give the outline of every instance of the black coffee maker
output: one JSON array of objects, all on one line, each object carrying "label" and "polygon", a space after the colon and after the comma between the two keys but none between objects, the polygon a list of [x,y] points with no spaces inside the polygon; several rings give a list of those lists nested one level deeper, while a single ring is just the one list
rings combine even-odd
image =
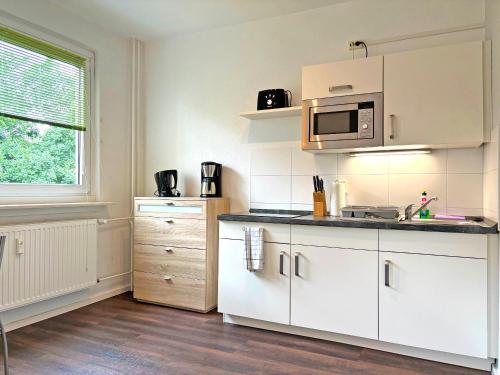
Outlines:
[{"label": "black coffee maker", "polygon": [[221,181],[222,165],[218,163],[212,162],[202,162],[201,165],[201,192],[200,197],[210,198],[211,197],[222,197],[222,186]]},{"label": "black coffee maker", "polygon": [[180,196],[180,192],[177,191],[177,170],[163,170],[165,171],[160,171],[154,174],[154,176],[157,186],[157,191],[154,195],[161,197],[176,197]]}]

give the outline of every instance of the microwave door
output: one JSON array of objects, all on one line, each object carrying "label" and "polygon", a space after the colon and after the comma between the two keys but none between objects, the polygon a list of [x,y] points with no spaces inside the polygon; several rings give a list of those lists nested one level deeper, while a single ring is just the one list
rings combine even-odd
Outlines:
[{"label": "microwave door", "polygon": [[344,105],[338,105],[314,107],[310,107],[309,124],[309,137],[311,142],[334,141],[354,139],[358,138],[358,104],[346,104]]}]

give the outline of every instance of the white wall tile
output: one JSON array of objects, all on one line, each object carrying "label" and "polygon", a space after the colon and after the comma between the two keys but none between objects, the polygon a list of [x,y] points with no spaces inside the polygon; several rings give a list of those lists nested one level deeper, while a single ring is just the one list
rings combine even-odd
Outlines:
[{"label": "white wall tile", "polygon": [[483,178],[482,174],[448,174],[447,179],[447,207],[476,208],[483,208]]},{"label": "white wall tile", "polygon": [[312,195],[314,191],[313,182],[311,176],[292,176],[292,201],[291,199],[292,204],[312,204]]},{"label": "white wall tile", "polygon": [[481,208],[457,208],[449,207],[445,210],[447,215],[468,216],[483,216],[485,211]]},{"label": "white wall tile", "polygon": [[[485,147],[472,149],[433,150],[431,154],[352,157],[345,154],[314,154],[302,151],[300,145],[285,147],[280,145],[273,148],[253,149],[251,163],[251,208],[272,208],[306,210],[312,210],[312,175],[318,174],[324,179],[328,204],[330,192],[331,182],[338,179],[347,181],[348,204],[357,205],[391,205],[404,206],[411,203],[418,203],[422,190],[426,190],[430,196],[438,195],[439,201],[430,205],[432,214],[481,215],[483,211],[498,216],[498,164],[496,158],[497,144],[490,144]],[[492,168],[487,174],[482,172],[488,168]],[[486,159],[494,159],[488,163]]]},{"label": "white wall tile", "polygon": [[251,159],[251,175],[266,175],[287,176],[291,175],[291,148],[264,148],[262,149],[256,149],[252,150]]},{"label": "white wall tile", "polygon": [[265,203],[252,202],[251,204],[251,208],[255,209],[259,209],[284,210],[289,210],[291,209],[291,205],[289,203],[285,204]]},{"label": "white wall tile", "polygon": [[291,204],[291,208],[292,210],[309,211],[313,211],[313,205],[311,204],[298,204],[293,203]]},{"label": "white wall tile", "polygon": [[494,213],[496,217],[498,214],[499,195],[498,180],[498,168],[484,173],[483,178],[484,195],[483,198],[483,207],[487,212]]},{"label": "white wall tile", "polygon": [[[263,203],[286,204],[290,205],[291,197],[291,176],[251,176],[251,203]],[[250,206],[254,208],[254,205]]]},{"label": "white wall tile", "polygon": [[405,206],[411,203],[417,204],[420,202],[420,198],[422,191],[426,191],[429,197],[437,196],[439,201],[430,203],[431,214],[436,210],[443,211],[446,206],[446,174],[406,174],[404,175],[389,175],[389,204],[397,206]]},{"label": "white wall tile", "polygon": [[388,205],[388,175],[339,175],[337,179],[346,181],[347,201],[348,205]]},{"label": "white wall tile", "polygon": [[478,148],[460,149],[449,149],[448,152],[447,169],[447,173],[481,173],[483,166],[483,147],[476,147]]},{"label": "white wall tile", "polygon": [[499,128],[497,125],[492,131],[491,137],[491,141],[483,146],[483,171],[485,172],[493,170],[498,168],[498,134]]},{"label": "white wall tile", "polygon": [[[312,205],[313,200],[312,196],[314,191],[314,184],[313,186],[312,176],[292,176],[292,204],[308,204]],[[330,176],[320,175],[318,176],[324,180],[325,194],[328,202],[331,191],[331,183],[336,180],[336,176]]]},{"label": "white wall tile", "polygon": [[315,154],[303,151],[299,148],[292,149],[292,175],[308,175],[310,176],[319,174],[330,175],[335,175],[337,172],[337,154]]},{"label": "white wall tile", "polygon": [[409,154],[391,155],[389,158],[389,173],[400,174],[412,174],[419,173],[417,174],[426,173],[446,173],[446,162],[447,150],[434,150],[429,154]]},{"label": "white wall tile", "polygon": [[339,154],[338,159],[338,174],[341,175],[374,174],[386,174],[388,171],[388,156],[365,156],[353,157],[347,154]]}]

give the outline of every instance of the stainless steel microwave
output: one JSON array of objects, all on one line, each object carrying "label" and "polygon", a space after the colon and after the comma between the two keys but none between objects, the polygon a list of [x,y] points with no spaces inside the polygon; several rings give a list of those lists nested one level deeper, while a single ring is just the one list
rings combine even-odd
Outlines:
[{"label": "stainless steel microwave", "polygon": [[314,151],[333,149],[356,149],[366,147],[372,147],[383,146],[383,93],[372,93],[370,94],[354,95],[307,100],[302,102],[302,149]]}]

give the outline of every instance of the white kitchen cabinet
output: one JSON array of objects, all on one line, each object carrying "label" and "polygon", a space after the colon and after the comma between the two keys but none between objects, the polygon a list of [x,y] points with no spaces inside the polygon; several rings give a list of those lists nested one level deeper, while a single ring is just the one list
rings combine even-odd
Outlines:
[{"label": "white kitchen cabinet", "polygon": [[381,252],[379,264],[380,332],[379,340],[383,341],[415,347],[440,351],[481,358],[487,358],[487,259],[481,259],[388,252]]},{"label": "white kitchen cabinet", "polygon": [[421,145],[440,147],[470,147],[480,145],[484,139],[483,100],[483,41],[476,41],[464,43],[384,55],[384,146]]},{"label": "white kitchen cabinet", "polygon": [[[283,324],[290,324],[290,244],[264,242],[264,270],[256,272],[247,271],[245,265],[244,240],[219,239],[219,277],[218,312]],[[282,267],[280,267],[280,257],[282,261]]]},{"label": "white kitchen cabinet", "polygon": [[340,96],[382,92],[383,82],[383,56],[375,56],[373,57],[322,64],[303,67],[302,74],[302,100]]},{"label": "white kitchen cabinet", "polygon": [[291,293],[291,325],[373,339],[378,339],[378,251],[372,251],[297,245],[292,245],[292,255],[294,259],[292,272]]}]

